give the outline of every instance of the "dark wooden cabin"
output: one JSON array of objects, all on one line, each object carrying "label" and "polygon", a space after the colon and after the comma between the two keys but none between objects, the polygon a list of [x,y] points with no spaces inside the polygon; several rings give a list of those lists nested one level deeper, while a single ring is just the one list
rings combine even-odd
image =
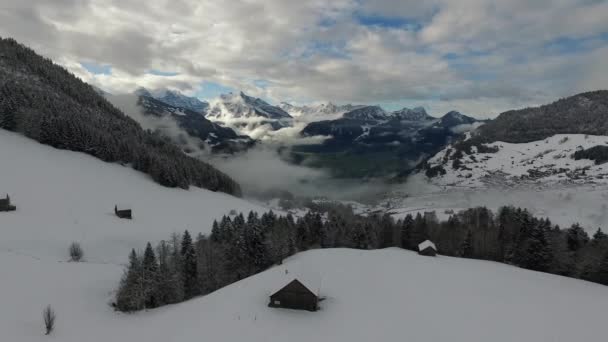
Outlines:
[{"label": "dark wooden cabin", "polygon": [[295,279],[278,291],[270,296],[270,300],[269,307],[294,309],[299,310],[317,311],[319,307],[318,306],[319,300],[318,296],[314,293],[298,280]]},{"label": "dark wooden cabin", "polygon": [[435,244],[431,241],[430,240],[426,240],[418,245],[418,252],[420,255],[429,256],[436,256],[437,252],[437,250]]},{"label": "dark wooden cabin", "polygon": [[116,205],[115,207],[115,215],[120,218],[123,219],[132,219],[132,210],[130,209],[119,210]]},{"label": "dark wooden cabin", "polygon": [[0,199],[0,212],[16,211],[16,207],[13,205],[11,205],[11,203],[9,195],[7,194],[5,199]]}]

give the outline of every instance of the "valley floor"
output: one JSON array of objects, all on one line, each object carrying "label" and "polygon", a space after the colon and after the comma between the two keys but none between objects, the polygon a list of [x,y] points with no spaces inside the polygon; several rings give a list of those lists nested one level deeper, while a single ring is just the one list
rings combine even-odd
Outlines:
[{"label": "valley floor", "polygon": [[359,207],[359,212],[386,211],[390,213],[396,218],[402,218],[408,214],[424,213],[426,211],[435,211],[440,219],[445,220],[449,217],[450,213],[473,207],[484,206],[495,211],[502,206],[512,206],[526,208],[534,215],[540,217],[548,217],[554,223],[566,228],[575,223],[580,223],[587,232],[593,234],[600,226],[604,231],[608,229],[608,185],[595,184],[581,185],[572,184],[568,185],[555,185],[551,187],[526,187],[500,188],[496,187],[480,188],[466,188],[444,187],[438,186],[432,183],[421,173],[411,177],[407,184],[394,188],[394,192],[390,195],[377,206],[363,206]]}]

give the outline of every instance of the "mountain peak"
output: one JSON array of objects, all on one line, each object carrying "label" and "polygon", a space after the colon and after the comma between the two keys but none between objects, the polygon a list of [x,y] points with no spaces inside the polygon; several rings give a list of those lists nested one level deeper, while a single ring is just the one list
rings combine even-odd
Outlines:
[{"label": "mountain peak", "polygon": [[379,106],[375,105],[371,105],[369,106],[365,106],[352,110],[348,112],[343,115],[344,118],[354,119],[368,121],[379,121],[388,119],[387,112]]},{"label": "mountain peak", "polygon": [[226,120],[252,118],[263,118],[276,120],[283,119],[288,119],[292,117],[279,106],[273,106],[261,99],[250,96],[241,91],[237,93],[222,94],[216,99],[212,101],[209,111],[207,112],[207,116],[219,120]]},{"label": "mountain peak", "polygon": [[419,121],[432,120],[433,118],[426,111],[423,107],[416,107],[412,109],[406,108],[392,112],[391,115],[396,118],[400,120],[407,121]]},{"label": "mountain peak", "polygon": [[202,101],[195,97],[187,96],[176,90],[171,90],[162,88],[151,91],[143,87],[139,87],[134,93],[138,96],[145,97],[149,97],[165,103],[172,106],[187,109],[201,114],[208,107],[208,103]]},{"label": "mountain peak", "polygon": [[438,125],[444,127],[453,127],[458,125],[467,124],[471,124],[478,121],[476,119],[465,115],[457,111],[449,111],[440,118]]}]

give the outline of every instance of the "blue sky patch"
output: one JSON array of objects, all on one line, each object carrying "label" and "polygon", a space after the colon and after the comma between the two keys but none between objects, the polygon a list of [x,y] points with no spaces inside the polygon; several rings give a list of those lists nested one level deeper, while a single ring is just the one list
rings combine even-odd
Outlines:
[{"label": "blue sky patch", "polygon": [[152,69],[148,71],[148,73],[154,75],[167,77],[174,76],[178,75],[180,73],[174,72],[164,71],[153,69]]},{"label": "blue sky patch", "polygon": [[271,84],[267,81],[262,79],[258,79],[253,81],[254,85],[259,88],[265,89]]},{"label": "blue sky patch", "polygon": [[397,28],[409,30],[414,31],[418,31],[422,28],[422,24],[418,21],[406,18],[398,17],[392,17],[373,15],[355,14],[355,18],[360,25],[367,26],[371,26],[385,28]]},{"label": "blue sky patch", "polygon": [[109,75],[112,73],[112,69],[111,65],[105,65],[99,64],[92,62],[80,62],[81,66],[91,73],[97,75],[101,74],[105,75]]},{"label": "blue sky patch", "polygon": [[561,37],[553,40],[544,45],[545,52],[546,51],[553,54],[574,54],[588,51],[600,46],[604,46],[607,41],[608,43],[608,31],[600,34],[592,36],[575,38],[569,37]]},{"label": "blue sky patch", "polygon": [[217,97],[222,94],[225,94],[230,92],[234,92],[234,89],[214,82],[205,81],[201,84],[200,88],[195,95],[196,97],[209,100]]}]

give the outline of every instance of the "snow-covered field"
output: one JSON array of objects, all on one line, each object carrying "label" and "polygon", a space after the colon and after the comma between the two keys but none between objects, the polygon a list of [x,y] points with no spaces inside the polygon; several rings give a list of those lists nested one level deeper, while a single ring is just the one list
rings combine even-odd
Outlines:
[{"label": "snow-covered field", "polygon": [[[601,341],[608,323],[608,287],[578,280],[524,270],[496,263],[444,257],[430,258],[399,249],[368,251],[336,249],[311,251],[299,254],[279,266],[208,295],[180,304],[135,314],[118,314],[107,305],[121,270],[118,266],[83,263],[61,263],[48,259],[39,260],[0,251],[0,270],[4,276],[0,293],[0,330],[3,341],[57,341],[68,342],[147,341],[152,342],[205,340],[210,341],[330,341],[335,342],[376,341],[495,341]],[[294,274],[317,273],[321,278],[320,295],[326,297],[317,313],[267,308],[267,300],[273,289],[288,283]],[[41,309],[51,303],[57,314],[56,331],[49,337],[43,336]]]},{"label": "snow-covered field", "polygon": [[[234,209],[241,211],[265,209],[240,199],[199,189],[183,190],[160,187],[142,174],[123,166],[105,163],[80,153],[56,150],[0,129],[0,193],[9,192],[18,208],[16,212],[0,214],[0,341],[54,341],[71,342],[144,341],[153,342],[206,340],[215,341],[330,341],[335,342],[412,340],[417,341],[597,341],[606,336],[608,287],[573,279],[529,271],[497,263],[445,257],[429,258],[399,249],[364,251],[341,249],[308,251],[286,260],[284,264],[205,296],[187,302],[137,314],[123,314],[113,311],[110,304],[130,248],[142,248],[145,242],[162,240],[174,231],[208,232],[213,219]],[[272,291],[303,274],[313,274],[320,280],[321,310],[316,313],[267,308],[267,300]],[[56,330],[45,337],[41,313],[46,304],[52,305],[57,314]],[[70,241],[82,242],[87,261],[80,263],[65,262]],[[116,202],[133,206],[134,221],[119,220],[111,213]]]},{"label": "snow-covered field", "polygon": [[[69,243],[76,240],[81,243],[87,259],[92,262],[125,263],[131,248],[144,248],[146,241],[158,241],[168,238],[172,232],[182,232],[187,229],[194,234],[210,232],[213,219],[219,218],[233,209],[245,212],[250,210],[263,211],[268,210],[238,198],[197,188],[186,190],[166,188],[156,184],[144,174],[116,164],[109,164],[84,154],[54,149],[5,130],[0,130],[0,195],[3,199],[8,192],[17,208],[16,212],[0,213],[0,251],[12,251],[55,261],[66,260]],[[131,206],[134,220],[120,220],[113,214],[115,204]]]}]

